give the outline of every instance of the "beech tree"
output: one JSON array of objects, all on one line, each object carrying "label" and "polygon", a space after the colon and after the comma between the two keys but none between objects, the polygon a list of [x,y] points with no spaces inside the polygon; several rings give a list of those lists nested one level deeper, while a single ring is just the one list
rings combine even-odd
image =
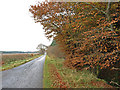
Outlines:
[{"label": "beech tree", "polygon": [[34,19],[36,23],[39,22],[43,25],[45,32],[46,36],[49,38],[54,37],[54,38],[59,44],[63,51],[66,55],[66,59],[65,64],[70,67],[80,69],[84,67],[94,68],[98,68],[102,69],[107,67],[111,67],[111,69],[115,62],[120,63],[120,43],[119,39],[120,37],[119,32],[119,28],[116,27],[119,25],[117,25],[120,21],[120,12],[119,6],[120,6],[118,2],[105,2],[107,3],[101,2],[73,2],[50,2],[46,1],[42,3],[38,3],[37,5],[31,5],[30,11],[33,15]]}]

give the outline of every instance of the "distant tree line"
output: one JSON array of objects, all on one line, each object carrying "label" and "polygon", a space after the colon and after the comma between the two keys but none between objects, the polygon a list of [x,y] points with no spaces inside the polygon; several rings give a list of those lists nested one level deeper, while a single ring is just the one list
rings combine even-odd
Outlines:
[{"label": "distant tree line", "polygon": [[27,51],[28,52],[18,51],[0,51],[0,53],[6,54],[15,53],[37,53],[37,51],[33,52]]}]

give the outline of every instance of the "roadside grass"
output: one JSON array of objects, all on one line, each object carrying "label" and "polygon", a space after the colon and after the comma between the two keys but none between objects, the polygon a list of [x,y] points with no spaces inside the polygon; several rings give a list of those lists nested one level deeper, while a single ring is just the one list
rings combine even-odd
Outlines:
[{"label": "roadside grass", "polygon": [[52,61],[51,60],[47,55],[45,61],[44,66],[43,79],[43,88],[52,88],[51,85],[52,85],[52,81],[50,79],[50,75],[49,68],[48,64]]},{"label": "roadside grass", "polygon": [[[88,70],[76,71],[75,69],[73,70],[68,68],[63,65],[64,59],[62,59],[56,58],[58,59],[51,58],[47,56],[45,62],[44,68],[44,72],[43,87],[46,88],[60,88],[64,86],[66,87],[67,88],[111,88],[113,87],[109,85],[103,80],[98,78],[93,74],[89,71]],[[56,77],[55,75],[60,76],[56,78],[54,77]],[[54,74],[54,72],[59,72],[56,74]],[[59,80],[59,77],[63,79]],[[53,67],[53,68],[50,67],[54,66]],[[63,83],[61,84],[59,83]],[[55,68],[57,69],[54,69]],[[64,83],[64,85],[63,84]]]},{"label": "roadside grass", "polygon": [[41,56],[42,55],[36,54],[32,55],[34,54],[15,54],[11,55],[3,55],[3,60],[1,61],[5,63],[1,66],[3,67],[0,67],[1,72],[2,71],[6,70],[19,66],[32,60]]}]

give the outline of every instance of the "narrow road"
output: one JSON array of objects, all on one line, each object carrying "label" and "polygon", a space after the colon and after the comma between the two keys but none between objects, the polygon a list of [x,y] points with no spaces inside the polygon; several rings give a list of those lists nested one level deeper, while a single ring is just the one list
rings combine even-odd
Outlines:
[{"label": "narrow road", "polygon": [[42,88],[43,86],[43,68],[46,55],[44,55],[31,61],[15,68],[9,70],[3,71],[2,72],[2,88]]}]

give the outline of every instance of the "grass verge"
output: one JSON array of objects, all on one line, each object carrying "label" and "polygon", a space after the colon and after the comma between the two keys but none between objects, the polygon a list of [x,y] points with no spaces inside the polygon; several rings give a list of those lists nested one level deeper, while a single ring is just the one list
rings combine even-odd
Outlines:
[{"label": "grass verge", "polygon": [[48,64],[49,66],[49,64],[51,60],[47,55],[46,57],[44,66],[44,70],[43,75],[44,73],[43,78],[44,78],[43,81],[43,88],[53,88],[51,87],[52,81],[50,79],[50,74],[49,69],[50,71]]},{"label": "grass verge", "polygon": [[[27,59],[21,59],[23,60],[19,59],[17,60],[18,59],[11,61],[7,61],[7,63],[2,65],[2,67],[0,67],[0,70],[4,71],[5,70],[6,70],[19,66],[32,60],[41,56],[42,55],[34,55],[34,56],[26,58]],[[9,59],[9,58],[8,57],[8,59]],[[13,59],[13,58],[12,57],[12,59]]]},{"label": "grass verge", "polygon": [[113,87],[109,85],[103,80],[98,78],[90,72],[88,70],[84,70],[80,71],[72,70],[68,68],[63,65],[64,59],[57,59],[51,58],[47,56],[46,59],[44,67],[44,72],[43,87],[46,88],[111,88]]}]

